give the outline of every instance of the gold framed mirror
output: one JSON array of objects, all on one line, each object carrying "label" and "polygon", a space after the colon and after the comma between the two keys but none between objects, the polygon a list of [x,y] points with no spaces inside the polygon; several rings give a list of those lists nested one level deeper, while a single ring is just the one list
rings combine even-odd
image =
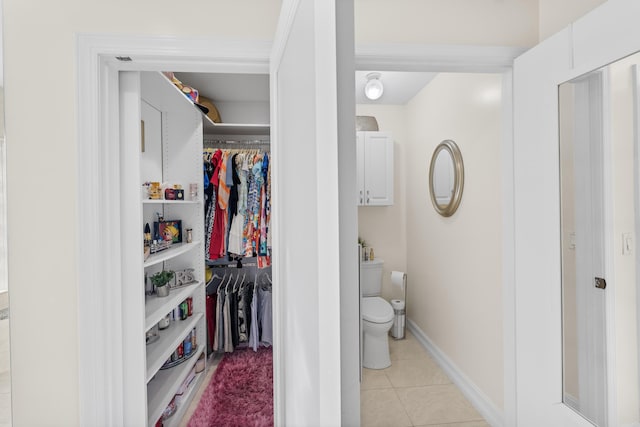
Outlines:
[{"label": "gold framed mirror", "polygon": [[430,197],[435,210],[441,215],[445,217],[450,217],[455,213],[460,204],[464,186],[464,166],[461,152],[456,143],[452,140],[443,140],[436,148],[433,153],[430,164],[429,179],[429,183]]}]

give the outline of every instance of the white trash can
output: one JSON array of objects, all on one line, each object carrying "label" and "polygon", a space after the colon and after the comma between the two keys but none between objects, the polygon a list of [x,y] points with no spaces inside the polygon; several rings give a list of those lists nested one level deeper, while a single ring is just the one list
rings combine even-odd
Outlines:
[{"label": "white trash can", "polygon": [[394,311],[394,318],[393,325],[391,329],[391,333],[393,338],[398,339],[403,339],[405,335],[405,318],[406,314],[405,309],[405,300],[395,299],[391,300],[391,304]]}]

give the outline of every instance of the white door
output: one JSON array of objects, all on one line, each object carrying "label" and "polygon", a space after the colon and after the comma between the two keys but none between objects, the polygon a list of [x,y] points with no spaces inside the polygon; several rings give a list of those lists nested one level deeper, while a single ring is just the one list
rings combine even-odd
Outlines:
[{"label": "white door", "polygon": [[[353,141],[354,125],[346,134],[338,116],[344,106],[338,93],[339,76],[345,76],[338,60],[339,49],[347,49],[350,41],[353,58],[353,23],[347,20],[337,21],[337,12],[348,2],[332,0],[284,1],[271,59],[271,75],[273,182],[278,184],[273,188],[274,224],[274,281],[278,284],[276,297],[280,303],[280,329],[276,338],[274,359],[276,374],[276,385],[276,425],[342,425],[342,411],[355,408],[342,408],[341,361],[341,308],[341,285],[357,288],[357,274],[355,270],[353,283],[342,283],[341,266],[345,253],[341,252],[340,219],[340,193],[343,183],[339,181],[339,140],[348,141],[354,151]],[[345,182],[353,200],[355,181],[354,175]],[[351,344],[357,362],[358,343],[356,334]],[[353,108],[343,113],[353,121],[355,116]],[[341,38],[347,28],[351,27],[351,37]],[[355,238],[350,249],[355,258]],[[354,69],[345,78],[353,80]],[[352,90],[348,95],[353,105],[354,95]],[[352,269],[357,269],[357,262],[354,258]],[[356,364],[352,374],[358,376]],[[351,306],[357,308],[357,297]],[[351,326],[357,331],[357,321]]]}]

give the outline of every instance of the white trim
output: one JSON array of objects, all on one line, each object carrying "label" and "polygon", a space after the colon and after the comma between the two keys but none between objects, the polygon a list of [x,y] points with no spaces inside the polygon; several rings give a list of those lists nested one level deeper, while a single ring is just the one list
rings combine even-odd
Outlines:
[{"label": "white trim", "polygon": [[634,250],[636,274],[635,281],[636,289],[637,333],[636,337],[637,341],[638,367],[638,377],[637,379],[640,385],[640,286],[640,256],[639,245],[638,245],[640,233],[640,67],[636,64],[632,65],[633,96],[633,111],[634,133],[633,137],[634,145],[634,183],[635,203],[634,207],[635,211],[635,221]]},{"label": "white trim", "polygon": [[356,45],[356,70],[414,71],[453,72],[500,72],[507,71],[512,68],[514,59],[525,51],[525,48],[502,46],[437,45],[397,44],[364,44]]},{"label": "white trim", "polygon": [[78,274],[79,396],[80,423],[87,426],[112,425],[123,424],[122,388],[122,327],[118,301],[120,297],[119,288],[107,284],[119,282],[120,255],[113,252],[113,244],[101,238],[101,230],[94,224],[107,223],[108,218],[118,217],[118,203],[111,205],[104,200],[119,200],[116,186],[110,184],[114,170],[108,166],[118,157],[117,144],[105,144],[109,137],[99,132],[100,117],[107,115],[105,109],[101,107],[101,100],[110,84],[117,83],[117,76],[113,79],[113,74],[100,79],[100,70],[106,69],[90,40],[78,36],[78,90],[77,94],[78,112],[78,143],[78,178],[78,223],[78,239],[77,244]]},{"label": "white trim", "polygon": [[[273,48],[270,55],[270,69],[273,71],[279,68],[288,40],[293,25],[296,12],[297,12],[300,0],[284,0],[281,7],[279,18],[279,24],[275,36],[273,44]],[[271,123],[274,123],[273,119]]]},{"label": "white trim", "polygon": [[563,402],[568,406],[579,412],[580,410],[580,401],[574,396],[568,393],[564,393]]},{"label": "white trim", "polygon": [[448,358],[418,326],[411,319],[407,319],[407,326],[421,344],[429,353],[444,372],[460,390],[467,399],[492,427],[501,427],[506,425],[504,421],[503,413],[496,407],[488,396],[484,394],[480,388],[468,378],[464,372],[460,370],[452,360]]},{"label": "white trim", "polygon": [[514,181],[513,86],[513,72],[510,68],[502,74],[502,154],[502,171],[501,175],[502,187],[502,277],[503,325],[504,398],[503,402],[504,412],[503,418],[505,426],[515,426],[517,417],[516,380],[516,363],[515,288],[515,219],[514,200],[515,196]]},{"label": "white trim", "polygon": [[604,332],[605,338],[605,373],[604,386],[606,426],[618,426],[618,414],[616,354],[616,305],[615,290],[616,286],[615,253],[615,231],[613,169],[614,162],[613,157],[613,145],[612,137],[610,75],[609,68],[602,70],[599,87],[602,104],[601,126],[602,138],[602,157],[601,161],[602,167],[602,228],[601,232],[603,240],[603,272],[608,284],[605,294]]}]

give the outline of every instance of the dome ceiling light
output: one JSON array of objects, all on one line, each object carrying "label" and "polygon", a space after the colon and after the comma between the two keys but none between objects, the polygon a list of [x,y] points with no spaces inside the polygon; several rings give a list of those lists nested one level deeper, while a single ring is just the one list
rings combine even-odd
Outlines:
[{"label": "dome ceiling light", "polygon": [[367,81],[364,88],[364,92],[366,97],[370,100],[376,100],[380,98],[384,92],[384,88],[382,83],[380,79],[381,74],[377,72],[373,72],[366,75]]}]

